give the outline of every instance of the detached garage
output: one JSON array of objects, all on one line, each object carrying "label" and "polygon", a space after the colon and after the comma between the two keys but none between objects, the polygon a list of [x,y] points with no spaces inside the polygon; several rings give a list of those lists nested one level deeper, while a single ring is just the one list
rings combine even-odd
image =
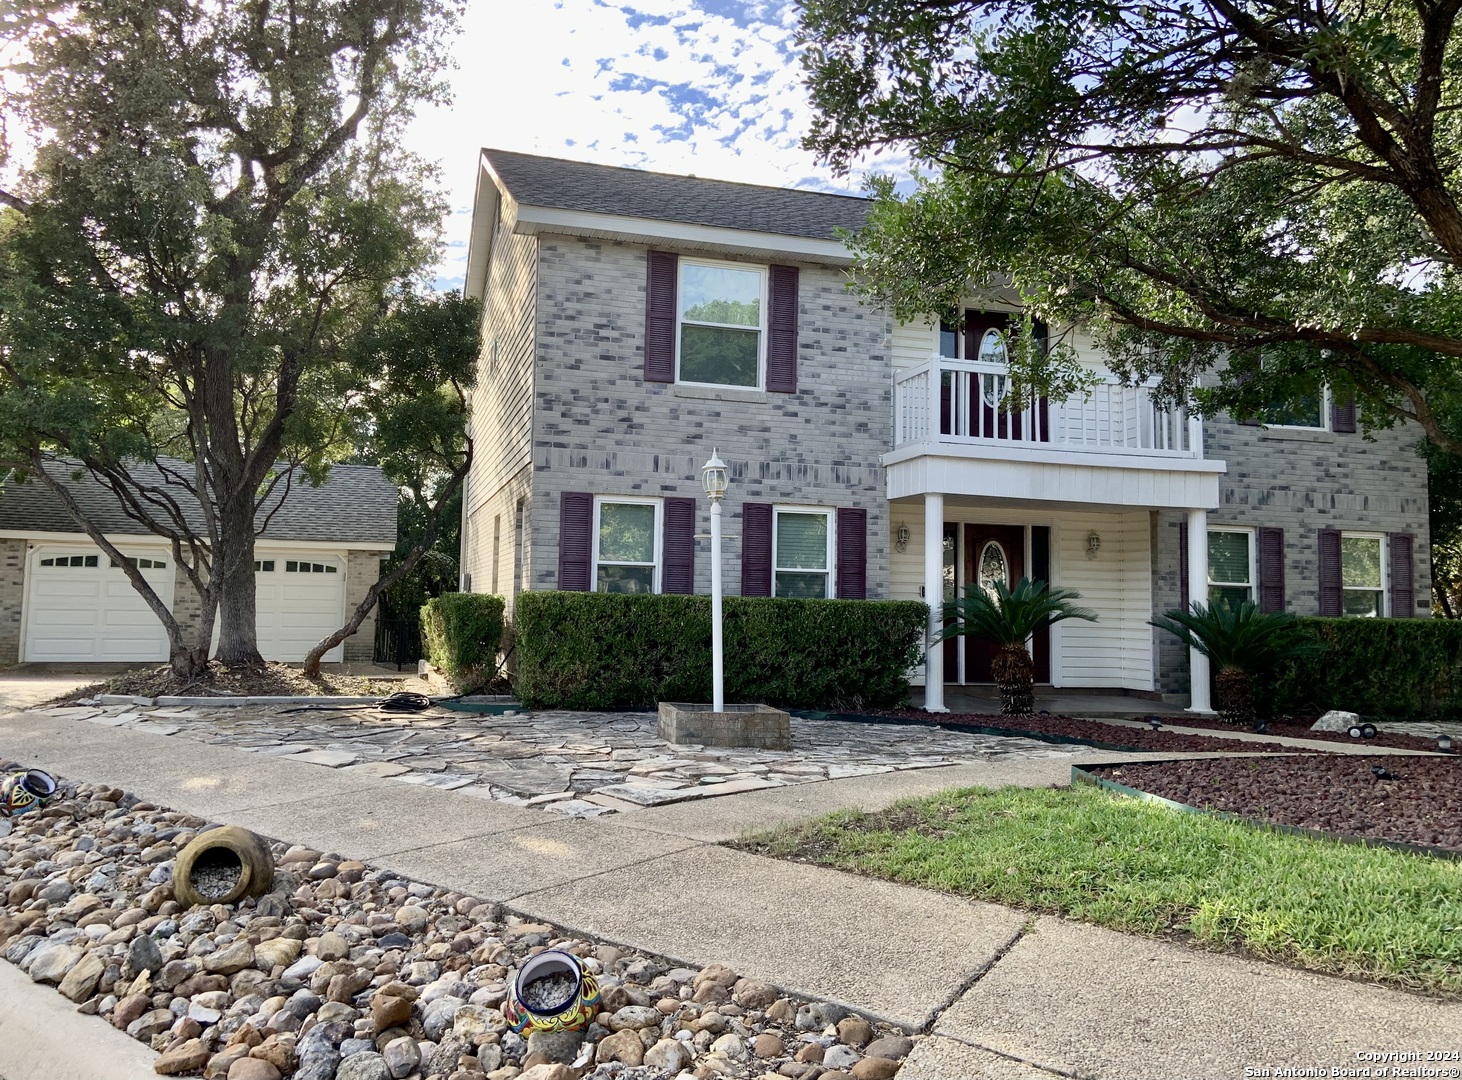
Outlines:
[{"label": "detached garage", "polygon": [[[159,620],[120,568],[75,526],[61,503],[36,482],[7,484],[0,496],[0,648],[0,662],[165,662],[168,654],[166,635]],[[381,562],[395,545],[397,492],[374,467],[336,466],[320,487],[299,484],[259,516],[269,524],[256,540],[256,597],[260,650],[266,660],[301,661],[309,648],[338,628],[379,576]],[[113,496],[88,477],[79,480],[55,467],[89,517],[103,524],[108,540],[133,562],[182,623],[197,617],[197,598],[186,576],[175,566],[170,546],[123,515]],[[371,660],[375,625],[373,613],[354,636],[324,656],[327,662]]]}]

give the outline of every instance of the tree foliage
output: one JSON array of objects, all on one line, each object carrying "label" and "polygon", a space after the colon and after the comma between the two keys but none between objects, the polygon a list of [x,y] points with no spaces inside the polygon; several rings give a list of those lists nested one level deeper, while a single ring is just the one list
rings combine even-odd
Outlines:
[{"label": "tree foliage", "polygon": [[[0,235],[0,460],[48,484],[42,463],[57,457],[79,462],[114,492],[129,517],[172,543],[178,566],[199,594],[204,619],[195,627],[181,627],[135,571],[128,575],[168,628],[174,666],[182,674],[206,660],[216,612],[221,614],[220,656],[229,664],[256,662],[253,541],[291,484],[317,479],[360,441],[350,423],[371,415],[381,366],[364,373],[355,343],[419,285],[435,254],[444,206],[433,190],[433,169],[402,148],[401,133],[417,102],[441,98],[446,39],[457,19],[459,0],[301,0],[284,7],[257,0],[221,5],[184,1],[92,0],[63,4],[44,1],[10,9],[5,108],[37,147],[32,159],[10,162],[19,180],[0,192],[7,212]],[[143,483],[132,464],[162,463],[162,482]],[[105,538],[77,512],[79,524],[113,557]],[[390,422],[411,423],[397,407]]]},{"label": "tree foliage", "polygon": [[1341,397],[1355,393],[1370,427],[1413,418],[1441,448],[1462,453],[1462,432],[1446,421],[1461,390],[1462,302],[1456,271],[1462,248],[1459,106],[1462,102],[1462,55],[1454,38],[1459,2],[1327,0],[1314,4],[1170,0],[802,0],[805,61],[817,116],[807,143],[834,166],[848,171],[874,150],[907,149],[927,170],[908,194],[877,178],[870,225],[855,241],[863,287],[903,316],[952,311],[971,290],[1008,290],[1052,325],[1088,324],[1123,375],[1161,377],[1164,397],[1184,400],[1199,373],[1224,369],[1222,382],[1197,394],[1201,409],[1253,416],[1269,402],[1309,393],[1323,380]]}]

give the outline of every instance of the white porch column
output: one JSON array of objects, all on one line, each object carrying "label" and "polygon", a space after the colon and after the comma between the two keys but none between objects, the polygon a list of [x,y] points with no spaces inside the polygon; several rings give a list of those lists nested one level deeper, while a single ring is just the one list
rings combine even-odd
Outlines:
[{"label": "white porch column", "polygon": [[[942,611],[944,578],[943,563],[944,498],[942,493],[926,493],[924,497],[925,515],[925,598],[930,610],[926,639],[925,709],[932,712],[948,712],[944,700],[943,644],[935,640],[943,625]],[[937,425],[937,413],[934,420]]]},{"label": "white porch column", "polygon": [[[1188,564],[1189,574],[1188,590],[1190,602],[1200,602],[1206,605],[1208,601],[1208,554],[1206,509],[1189,509],[1187,513]],[[1195,649],[1190,649],[1190,705],[1187,711],[1198,713],[1211,713],[1210,686],[1210,663],[1208,658]]]}]

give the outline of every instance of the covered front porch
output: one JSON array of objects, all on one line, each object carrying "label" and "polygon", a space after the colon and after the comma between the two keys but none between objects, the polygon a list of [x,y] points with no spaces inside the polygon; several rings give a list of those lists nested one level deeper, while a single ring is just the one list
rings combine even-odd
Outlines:
[{"label": "covered front porch", "polygon": [[[991,684],[992,647],[971,637],[932,644],[943,623],[940,607],[971,588],[1003,580],[1009,587],[1024,576],[1078,591],[1080,605],[1097,612],[1097,622],[1070,620],[1040,630],[1030,642],[1038,683],[1058,692],[1117,691],[1156,701],[1159,685],[1155,631],[1148,622],[1155,610],[1154,579],[1162,563],[1179,561],[1175,550],[1162,559],[1153,508],[1031,502],[940,493],[890,500],[894,544],[890,561],[890,595],[897,599],[919,599],[931,604],[931,622],[922,682],[927,710],[946,711],[945,686],[977,688]],[[1189,595],[1207,595],[1206,507],[1187,508]],[[1207,679],[1199,675],[1193,709],[1208,712]]]}]

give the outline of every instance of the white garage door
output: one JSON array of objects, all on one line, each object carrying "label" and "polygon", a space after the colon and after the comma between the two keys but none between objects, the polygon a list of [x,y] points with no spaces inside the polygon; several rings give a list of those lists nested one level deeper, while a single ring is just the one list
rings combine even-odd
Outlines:
[{"label": "white garage door", "polygon": [[[346,566],[338,556],[292,554],[287,557],[261,557],[256,560],[256,601],[259,649],[266,660],[297,662],[303,659],[308,650],[342,625],[344,618]],[[343,657],[343,643],[324,655],[325,662],[339,662]]]},{"label": "white garage door", "polygon": [[[24,660],[37,662],[166,661],[168,657],[167,637],[160,621],[120,569],[95,547],[72,546],[36,549],[33,553],[28,572]],[[151,587],[171,608],[174,570],[170,556],[132,555]]]}]

